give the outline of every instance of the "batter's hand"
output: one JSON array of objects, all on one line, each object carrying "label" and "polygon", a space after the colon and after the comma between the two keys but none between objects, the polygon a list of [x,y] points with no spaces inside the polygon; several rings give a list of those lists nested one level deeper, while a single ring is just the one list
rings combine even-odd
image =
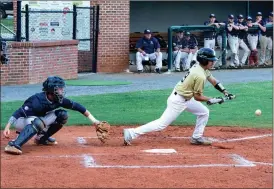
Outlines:
[{"label": "batter's hand", "polygon": [[224,95],[228,98],[227,99],[231,100],[235,98],[235,95],[231,94],[232,93],[228,93]]},{"label": "batter's hand", "polygon": [[222,104],[224,102],[224,98],[222,97],[216,97],[218,98],[213,98],[207,101],[207,105],[211,105],[219,103],[220,104]]}]

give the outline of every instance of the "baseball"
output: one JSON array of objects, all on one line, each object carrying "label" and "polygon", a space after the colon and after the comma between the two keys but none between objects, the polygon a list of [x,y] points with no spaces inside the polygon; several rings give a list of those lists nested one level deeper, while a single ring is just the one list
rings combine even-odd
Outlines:
[{"label": "baseball", "polygon": [[257,109],[255,112],[256,115],[259,116],[260,116],[262,112],[261,111],[260,109]]}]

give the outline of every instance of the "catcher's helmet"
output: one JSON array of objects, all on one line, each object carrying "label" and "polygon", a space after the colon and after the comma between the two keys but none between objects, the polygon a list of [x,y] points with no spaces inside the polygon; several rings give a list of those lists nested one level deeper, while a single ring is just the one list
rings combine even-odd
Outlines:
[{"label": "catcher's helmet", "polygon": [[208,63],[208,61],[217,61],[218,59],[216,58],[215,51],[213,49],[209,48],[201,48],[197,53],[197,60],[201,65],[206,66]]},{"label": "catcher's helmet", "polygon": [[61,77],[55,76],[49,76],[43,83],[43,88],[42,90],[49,93],[53,93],[54,95],[61,104],[65,95],[65,82]]}]

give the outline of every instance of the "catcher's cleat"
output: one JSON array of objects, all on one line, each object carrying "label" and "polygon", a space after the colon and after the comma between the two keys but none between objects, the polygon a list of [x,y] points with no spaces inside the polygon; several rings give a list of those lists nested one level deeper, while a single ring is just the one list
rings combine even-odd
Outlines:
[{"label": "catcher's cleat", "polygon": [[130,141],[131,143],[132,138],[128,129],[124,129],[123,133],[124,131],[124,145],[126,146],[130,146],[131,145]]},{"label": "catcher's cleat", "polygon": [[8,145],[7,145],[4,150],[6,153],[17,155],[21,155],[22,153],[22,151],[14,146]]},{"label": "catcher's cleat", "polygon": [[191,144],[196,145],[211,145],[212,143],[213,142],[203,137],[198,138],[196,139],[192,137],[190,141]]},{"label": "catcher's cleat", "polygon": [[36,138],[35,137],[34,143],[37,145],[54,145],[58,144],[56,140],[55,139],[55,138],[50,137],[45,141],[41,141],[40,139]]}]

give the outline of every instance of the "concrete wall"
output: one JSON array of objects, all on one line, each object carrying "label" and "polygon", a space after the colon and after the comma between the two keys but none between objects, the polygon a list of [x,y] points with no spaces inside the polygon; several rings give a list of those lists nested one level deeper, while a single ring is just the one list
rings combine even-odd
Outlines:
[{"label": "concrete wall", "polygon": [[[174,25],[180,25],[184,24],[195,25],[203,24],[205,20],[208,20],[209,13],[214,13],[217,17],[217,19],[222,21],[227,20],[227,15],[232,14],[236,15],[240,14],[247,15],[247,1],[224,1],[220,2],[216,1],[130,1],[130,32],[143,32],[144,28],[149,28],[153,31],[166,32],[168,27]],[[272,10],[273,5],[273,1],[250,1],[250,15],[255,18],[256,12],[260,11],[267,16]]]}]

